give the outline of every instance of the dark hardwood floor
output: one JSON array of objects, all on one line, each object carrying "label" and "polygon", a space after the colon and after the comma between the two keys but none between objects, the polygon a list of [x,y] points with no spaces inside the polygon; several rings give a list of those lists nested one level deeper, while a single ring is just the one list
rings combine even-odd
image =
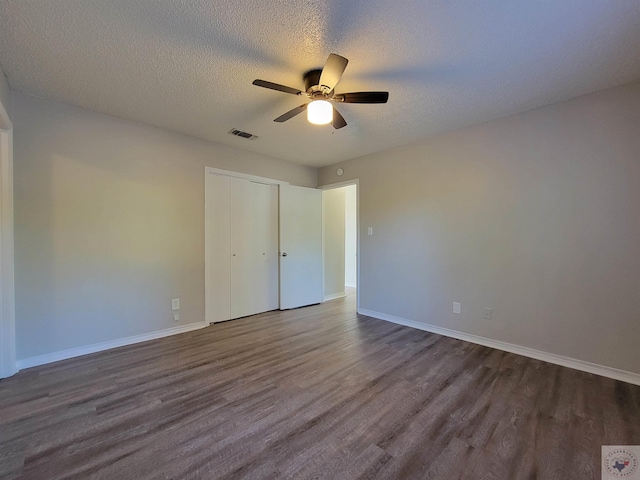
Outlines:
[{"label": "dark hardwood floor", "polygon": [[600,449],[602,444],[640,444],[640,387],[357,315],[353,296],[316,306],[285,312],[272,312],[212,326],[205,329],[26,370],[0,382],[0,479],[204,479],[227,478],[260,479],[374,479],[600,479]]}]

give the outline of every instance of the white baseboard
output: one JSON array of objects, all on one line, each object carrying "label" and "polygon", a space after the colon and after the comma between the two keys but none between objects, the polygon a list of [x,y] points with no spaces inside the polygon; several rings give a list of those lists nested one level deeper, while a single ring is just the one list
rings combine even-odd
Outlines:
[{"label": "white baseboard", "polygon": [[323,298],[325,302],[331,300],[344,297],[346,296],[346,293],[345,292],[341,292],[339,293],[327,295]]},{"label": "white baseboard", "polygon": [[355,288],[358,286],[354,285],[345,284],[345,287],[350,288]]},{"label": "white baseboard", "polygon": [[441,335],[524,356],[566,367],[626,382],[631,384],[640,385],[640,374],[613,368],[559,355],[483,337],[437,326],[427,324],[370,310],[359,308],[358,313],[367,316]]},{"label": "white baseboard", "polygon": [[16,361],[18,369],[23,369],[50,363],[106,350],[132,344],[165,337],[199,329],[208,326],[205,322],[196,323],[174,327],[162,330],[89,345],[27,358]]}]

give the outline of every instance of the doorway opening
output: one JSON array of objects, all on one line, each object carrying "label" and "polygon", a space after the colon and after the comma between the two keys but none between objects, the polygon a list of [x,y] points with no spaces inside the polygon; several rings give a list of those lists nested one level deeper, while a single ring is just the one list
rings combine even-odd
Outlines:
[{"label": "doorway opening", "polygon": [[357,296],[358,280],[358,240],[357,181],[347,184],[330,185],[323,187],[322,199],[323,223],[323,243],[324,301],[330,300],[351,295]]}]

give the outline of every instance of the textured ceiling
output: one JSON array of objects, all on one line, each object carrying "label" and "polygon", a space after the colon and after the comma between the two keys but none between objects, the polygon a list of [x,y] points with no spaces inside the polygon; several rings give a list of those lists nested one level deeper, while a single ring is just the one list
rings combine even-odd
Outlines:
[{"label": "textured ceiling", "polygon": [[[0,0],[0,62],[13,89],[303,164],[321,166],[411,142],[440,133],[640,79],[640,1],[585,0],[486,1],[364,0]],[[303,114],[281,125],[272,119],[302,103],[299,97],[256,87],[250,84],[256,77],[302,89],[302,73],[321,66],[332,51],[351,60],[336,91],[389,90],[390,98],[388,105],[337,105],[349,125],[341,130],[309,125]],[[234,137],[226,132],[235,127],[260,136],[252,141]]]}]

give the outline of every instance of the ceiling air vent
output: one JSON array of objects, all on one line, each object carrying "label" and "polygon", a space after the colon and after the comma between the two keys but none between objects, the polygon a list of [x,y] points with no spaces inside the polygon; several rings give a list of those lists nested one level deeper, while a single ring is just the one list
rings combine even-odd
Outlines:
[{"label": "ceiling air vent", "polygon": [[233,129],[229,131],[230,134],[247,139],[249,139],[253,140],[258,138],[258,136],[237,129]]}]

